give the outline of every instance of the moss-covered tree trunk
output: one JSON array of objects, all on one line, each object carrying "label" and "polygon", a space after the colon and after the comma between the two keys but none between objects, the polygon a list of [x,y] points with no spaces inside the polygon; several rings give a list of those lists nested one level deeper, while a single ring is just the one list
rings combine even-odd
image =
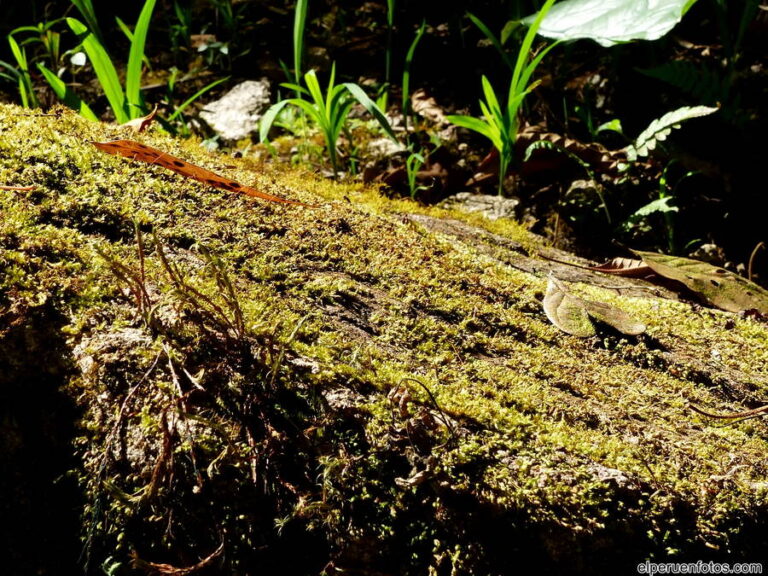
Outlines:
[{"label": "moss-covered tree trunk", "polygon": [[[131,137],[118,127],[92,124],[64,110],[45,118],[6,105],[0,108],[0,185],[35,186],[33,190],[0,190],[0,338],[3,491],[3,542],[13,547],[10,573],[73,573],[84,564],[90,574],[176,573],[173,567],[214,574],[334,574],[513,574],[526,561],[538,561],[541,573],[609,573],[651,559],[765,560],[768,426],[760,418],[722,426],[690,411],[690,402],[714,411],[735,411],[768,401],[768,328],[757,319],[680,302],[643,281],[607,278],[536,257],[542,243],[513,224],[384,200],[374,190],[328,183],[303,173],[285,172],[207,154],[193,142],[179,143],[154,132],[134,138],[263,191],[317,205],[313,208],[270,204],[203,186],[162,169],[101,153],[88,142]],[[649,328],[636,338],[603,330],[595,338],[577,339],[550,325],[540,305],[548,272],[553,269],[578,292],[629,311]],[[57,565],[49,563],[39,549],[53,550]]]}]

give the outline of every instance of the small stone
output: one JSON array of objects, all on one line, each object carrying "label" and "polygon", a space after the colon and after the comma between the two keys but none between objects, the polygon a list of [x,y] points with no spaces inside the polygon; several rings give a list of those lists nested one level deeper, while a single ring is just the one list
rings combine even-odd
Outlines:
[{"label": "small stone", "polygon": [[265,111],[271,104],[270,95],[270,82],[265,78],[258,81],[249,80],[241,83],[233,88],[219,100],[208,103],[200,113],[200,117],[224,140],[237,141],[258,132],[260,119]]},{"label": "small stone", "polygon": [[369,142],[367,148],[368,153],[375,158],[387,158],[400,153],[406,150],[405,146],[401,143],[395,142],[390,138],[384,137]]},{"label": "small stone", "polygon": [[500,218],[514,218],[516,209],[520,201],[516,198],[508,198],[496,195],[488,195],[476,194],[469,192],[460,192],[445,199],[442,204],[446,207],[455,207],[468,212],[479,212],[492,221]]}]

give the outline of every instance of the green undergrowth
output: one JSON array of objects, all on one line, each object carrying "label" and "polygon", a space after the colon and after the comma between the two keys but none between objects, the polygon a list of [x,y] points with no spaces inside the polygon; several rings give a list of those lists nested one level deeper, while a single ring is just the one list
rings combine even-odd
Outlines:
[{"label": "green undergrowth", "polygon": [[[208,154],[195,141],[172,141],[158,132],[136,135],[118,127],[90,123],[63,109],[44,117],[4,105],[0,110],[0,185],[35,186],[34,190],[0,190],[0,338],[11,374],[29,361],[43,319],[61,341],[51,384],[79,407],[71,445],[77,460],[67,476],[77,478],[83,561],[93,573],[126,574],[152,572],[154,562],[231,574],[269,573],[462,574],[509,574],[524,560],[540,562],[541,573],[597,573],[653,559],[759,558],[765,548],[767,426],[760,418],[724,425],[689,411],[689,401],[713,411],[737,411],[768,401],[768,328],[751,318],[652,297],[632,298],[581,283],[573,291],[628,309],[649,329],[638,339],[605,332],[592,339],[571,338],[550,325],[540,305],[547,276],[522,271],[457,238],[429,231],[409,214],[464,221],[512,241],[522,257],[533,256],[542,242],[515,225],[386,199],[369,187],[337,184],[300,172]],[[280,206],[213,189],[159,168],[102,153],[88,142],[131,137],[263,191],[318,206]],[[16,563],[34,562],[20,553]]]}]

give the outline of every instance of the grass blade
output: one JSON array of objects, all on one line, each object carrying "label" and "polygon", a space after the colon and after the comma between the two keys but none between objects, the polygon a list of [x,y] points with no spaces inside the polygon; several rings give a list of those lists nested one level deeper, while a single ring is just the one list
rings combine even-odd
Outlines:
[{"label": "grass blade", "polygon": [[490,125],[475,117],[463,115],[448,115],[445,119],[457,126],[474,131],[482,135],[491,140],[495,147],[501,149],[501,142],[497,135],[492,129]]},{"label": "grass blade", "polygon": [[344,86],[352,95],[378,122],[393,141],[398,142],[397,137],[383,111],[379,107],[363,90],[359,85],[351,83],[345,83]]},{"label": "grass blade", "polygon": [[521,77],[528,59],[532,44],[542,21],[553,4],[556,0],[547,0],[539,12],[535,20],[534,20],[525,36],[522,44],[520,48],[514,69],[513,76],[510,86],[510,96],[518,92],[521,84]]},{"label": "grass blade", "polygon": [[157,0],[147,0],[140,14],[133,34],[126,72],[126,79],[125,94],[128,114],[131,119],[140,117],[144,111],[143,100],[141,94],[141,88],[142,66],[147,35],[152,14]]},{"label": "grass blade", "polygon": [[324,117],[325,100],[322,93],[316,74],[314,70],[310,70],[305,76],[305,83],[315,105]]},{"label": "grass blade", "polygon": [[338,90],[334,90],[335,78],[336,70],[335,63],[333,61],[327,89],[325,103],[325,110],[326,118],[330,121],[333,114],[337,99]]},{"label": "grass blade", "polygon": [[391,78],[391,65],[393,46],[393,30],[395,6],[395,0],[387,0],[387,46],[385,56],[385,84],[389,85]]},{"label": "grass blade", "polygon": [[322,109],[315,104],[302,99],[289,99],[287,102],[302,109],[309,118],[316,123],[325,134],[327,132],[328,123]]},{"label": "grass blade", "polygon": [[426,28],[426,22],[423,20],[421,25],[413,41],[410,46],[406,56],[405,65],[403,73],[402,86],[402,109],[407,132],[407,119],[410,112],[410,78],[411,66],[414,56],[416,48],[422,37]]},{"label": "grass blade", "polygon": [[72,0],[72,4],[76,7],[83,17],[89,28],[95,35],[99,42],[103,44],[105,42],[99,26],[97,17],[96,17],[93,5],[91,0]]},{"label": "grass blade", "polygon": [[284,107],[289,104],[292,100],[282,100],[271,106],[264,114],[261,119],[259,133],[261,142],[267,142],[269,132],[275,120]]},{"label": "grass blade", "polygon": [[500,105],[496,96],[493,88],[486,76],[483,75],[481,79],[483,91],[486,100],[487,106],[492,116],[497,123],[503,123],[503,116]]},{"label": "grass blade", "polygon": [[19,71],[18,76],[18,87],[23,107],[26,108],[35,108],[39,107],[39,103],[34,92],[28,67],[28,62],[25,49],[19,45],[12,35],[8,35],[8,41],[13,54],[18,64]]},{"label": "grass blade", "polygon": [[486,25],[478,18],[468,11],[467,15],[470,19],[481,31],[497,50],[505,63],[512,72],[515,67],[507,52],[504,49],[500,41]]},{"label": "grass blade", "polygon": [[121,124],[131,120],[125,108],[125,97],[116,71],[109,56],[104,47],[98,40],[95,35],[86,28],[81,22],[74,18],[67,18],[67,23],[78,37],[84,36],[82,40],[82,45],[92,64],[95,72],[115,115],[116,121]]},{"label": "grass blade", "polygon": [[185,109],[200,97],[213,88],[218,85],[229,80],[231,77],[224,77],[208,84],[182,103],[181,105],[177,107],[173,113],[168,117],[167,121],[171,122],[181,115]]},{"label": "grass blade", "polygon": [[520,77],[519,86],[528,86],[529,80],[536,68],[546,55],[555,47],[561,43],[557,41],[543,48],[526,67]]},{"label": "grass blade", "polygon": [[294,57],[294,79],[296,84],[300,83],[302,67],[304,33],[308,8],[308,0],[297,0],[296,4],[293,35]]},{"label": "grass blade", "polygon": [[69,107],[77,111],[82,116],[90,120],[98,122],[98,118],[86,103],[81,100],[63,81],[50,70],[41,63],[36,65],[59,99],[65,103]]},{"label": "grass blade", "polygon": [[280,86],[296,92],[301,95],[311,96],[307,90],[303,87],[297,84],[291,83],[281,83]]}]

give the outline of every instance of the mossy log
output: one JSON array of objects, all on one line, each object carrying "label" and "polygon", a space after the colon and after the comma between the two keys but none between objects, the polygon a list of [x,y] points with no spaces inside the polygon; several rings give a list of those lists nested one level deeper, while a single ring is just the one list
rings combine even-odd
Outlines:
[{"label": "mossy log", "polygon": [[[768,424],[760,418],[734,422],[709,419],[692,411],[689,404],[732,413],[768,403],[768,326],[757,319],[698,306],[640,280],[613,278],[543,259],[544,243],[513,223],[385,199],[375,190],[207,153],[194,141],[179,142],[154,131],[133,137],[121,127],[92,123],[64,110],[41,116],[13,106],[0,106],[0,185],[35,188],[0,191],[0,464],[3,470],[0,538],[13,573],[166,574],[511,574],[533,561],[541,574],[631,573],[644,560],[764,560],[768,546]],[[580,340],[550,325],[540,303],[551,269],[581,295],[625,309],[648,327],[645,335],[629,337],[604,329],[595,337]],[[220,191],[154,166],[104,154],[89,142],[131,137],[257,189],[316,206],[279,205]]]}]

